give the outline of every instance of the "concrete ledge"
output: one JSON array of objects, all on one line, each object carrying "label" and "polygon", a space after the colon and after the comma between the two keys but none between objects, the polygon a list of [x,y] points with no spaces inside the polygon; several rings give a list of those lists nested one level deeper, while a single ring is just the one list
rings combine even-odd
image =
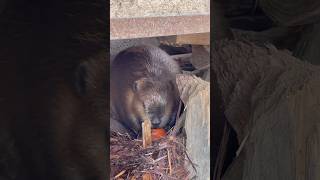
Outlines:
[{"label": "concrete ledge", "polygon": [[190,16],[172,16],[156,17],[134,18],[116,18],[110,20],[110,40],[119,39],[125,39],[138,38],[149,37],[162,36],[179,35],[186,34],[203,33],[210,32],[210,15],[194,15]]},{"label": "concrete ledge", "polygon": [[110,18],[135,18],[150,17],[171,16],[199,15],[210,14],[210,0],[110,0]]}]

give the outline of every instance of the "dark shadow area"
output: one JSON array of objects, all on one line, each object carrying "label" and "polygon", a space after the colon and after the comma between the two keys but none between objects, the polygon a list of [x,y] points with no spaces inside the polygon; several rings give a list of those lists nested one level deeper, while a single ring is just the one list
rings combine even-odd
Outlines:
[{"label": "dark shadow area", "polygon": [[42,1],[30,0],[7,0],[0,4],[0,80],[2,84],[0,92],[0,120],[0,179],[32,180],[37,179],[107,179],[108,149],[106,148],[108,131],[107,114],[108,105],[107,94],[108,75],[107,56],[107,47],[109,39],[107,34],[108,24],[107,5],[105,1],[96,0],[88,2],[73,0],[69,1],[57,0]]}]

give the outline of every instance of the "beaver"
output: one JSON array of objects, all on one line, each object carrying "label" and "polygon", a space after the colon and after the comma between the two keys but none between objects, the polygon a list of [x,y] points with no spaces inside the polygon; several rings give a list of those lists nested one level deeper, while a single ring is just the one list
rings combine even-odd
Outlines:
[{"label": "beaver", "polygon": [[110,124],[111,130],[121,130],[126,129],[129,134],[136,137],[141,133],[141,123],[146,118],[150,119],[151,121],[152,128],[168,128],[174,124],[180,98],[175,79],[176,74],[181,72],[179,65],[164,51],[158,47],[149,45],[140,45],[128,48],[122,51],[116,56],[111,65],[111,71],[110,82],[111,92],[110,96],[111,102],[111,117]]}]

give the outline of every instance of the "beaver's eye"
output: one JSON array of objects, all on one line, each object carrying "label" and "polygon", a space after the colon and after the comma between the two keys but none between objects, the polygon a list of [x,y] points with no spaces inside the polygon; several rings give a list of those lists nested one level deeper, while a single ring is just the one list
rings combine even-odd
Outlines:
[{"label": "beaver's eye", "polygon": [[133,91],[137,92],[141,90],[144,86],[145,82],[145,79],[140,79],[136,80],[133,84],[133,88],[132,86]]},{"label": "beaver's eye", "polygon": [[137,81],[134,82],[132,87],[133,91],[137,92],[139,88],[138,86],[139,86]]}]

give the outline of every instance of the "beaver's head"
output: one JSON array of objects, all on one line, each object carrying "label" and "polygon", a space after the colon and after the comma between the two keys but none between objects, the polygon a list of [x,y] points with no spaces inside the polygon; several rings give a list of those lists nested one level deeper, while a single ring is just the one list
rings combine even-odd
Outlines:
[{"label": "beaver's head", "polygon": [[[132,113],[130,118],[134,120],[137,126],[141,126],[141,122],[146,118],[150,119],[152,124],[152,128],[163,128],[175,119],[176,113],[179,101],[177,88],[174,79],[165,79],[145,78],[135,80],[130,90],[130,96],[126,96],[130,99],[130,102],[126,108],[130,109]],[[139,129],[141,127],[136,127]]]}]

